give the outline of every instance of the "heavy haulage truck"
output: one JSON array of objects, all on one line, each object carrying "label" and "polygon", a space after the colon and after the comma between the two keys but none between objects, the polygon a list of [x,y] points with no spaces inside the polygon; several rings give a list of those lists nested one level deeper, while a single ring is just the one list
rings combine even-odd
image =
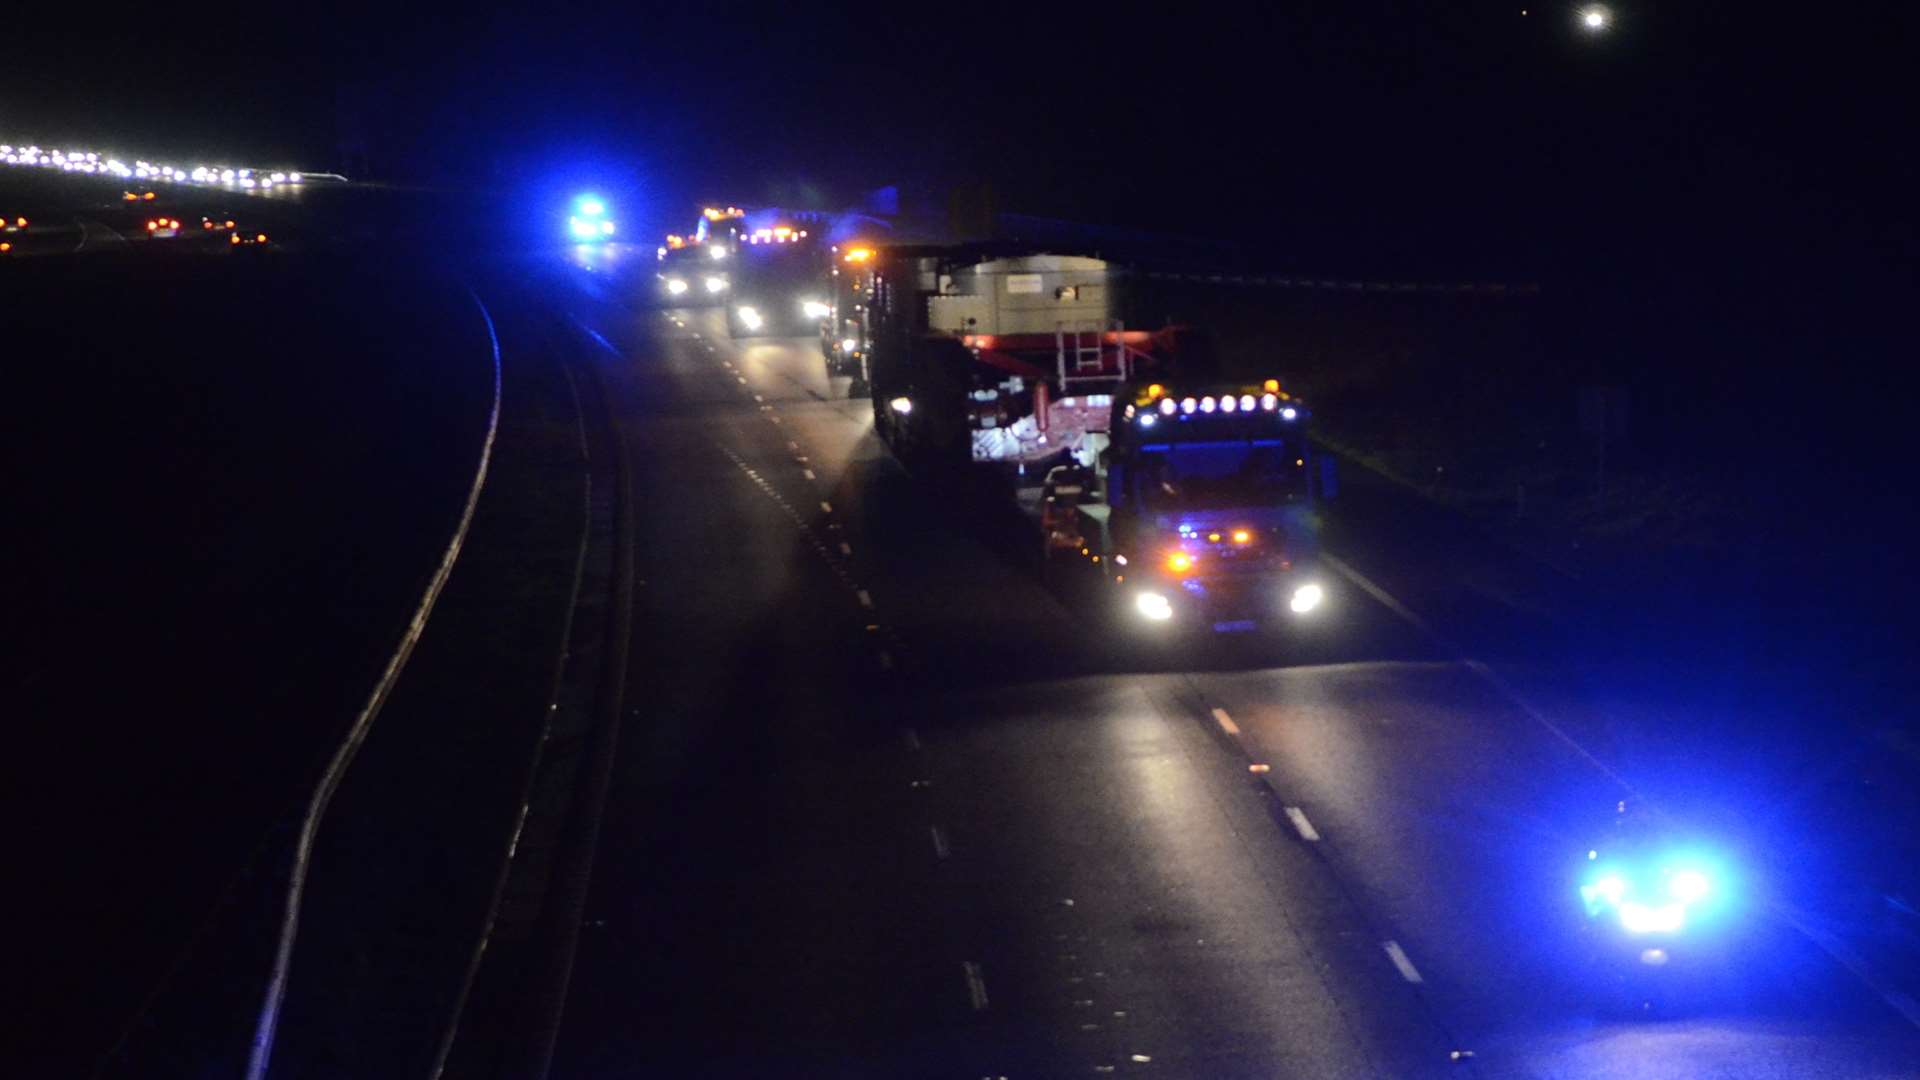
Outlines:
[{"label": "heavy haulage truck", "polygon": [[1305,435],[1308,410],[1274,378],[1230,379],[1214,371],[1202,336],[1189,328],[1133,329],[1124,323],[1124,270],[1096,258],[970,246],[876,249],[867,269],[862,339],[877,431],[904,466],[933,478],[982,467],[1002,472],[1037,525],[1049,574],[1093,578],[1105,608],[1144,630],[1224,632],[1280,628],[1318,619],[1328,596],[1318,566],[1314,507],[1335,492],[1331,459],[1318,458]]}]

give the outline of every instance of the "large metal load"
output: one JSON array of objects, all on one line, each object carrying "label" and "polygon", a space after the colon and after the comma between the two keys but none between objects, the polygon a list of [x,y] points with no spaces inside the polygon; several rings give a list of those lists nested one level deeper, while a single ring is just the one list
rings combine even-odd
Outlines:
[{"label": "large metal load", "polygon": [[1102,260],[1074,255],[993,251],[970,248],[883,249],[875,259],[868,307],[869,369],[882,434],[903,458],[1006,464],[1021,470],[1070,455],[1089,462],[1108,429],[1114,390],[1135,375],[1169,367],[1179,343],[1176,331],[1149,332],[1124,326],[1121,273]]},{"label": "large metal load", "polygon": [[1193,331],[1170,327],[1149,331],[1125,326],[1124,273],[1104,261],[1083,256],[960,248],[894,249],[872,255],[864,305],[867,359],[878,432],[905,465],[937,475],[966,467],[998,467],[1011,478],[1014,497],[1034,519],[1046,563],[1055,574],[1091,579],[1131,626],[1169,630],[1247,630],[1314,620],[1325,596],[1311,507],[1332,493],[1332,479],[1304,435],[1306,409],[1273,379],[1225,380],[1212,371]]}]

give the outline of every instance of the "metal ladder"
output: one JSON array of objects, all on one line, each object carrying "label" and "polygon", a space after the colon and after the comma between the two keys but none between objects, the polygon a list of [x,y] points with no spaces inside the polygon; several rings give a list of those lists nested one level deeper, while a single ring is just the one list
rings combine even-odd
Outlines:
[{"label": "metal ladder", "polygon": [[1129,358],[1124,344],[1116,348],[1117,372],[1108,370],[1107,354],[1103,340],[1104,332],[1120,332],[1123,324],[1116,320],[1103,330],[1097,323],[1088,322],[1056,324],[1056,358],[1059,382],[1063,390],[1074,383],[1125,381],[1128,376]]}]

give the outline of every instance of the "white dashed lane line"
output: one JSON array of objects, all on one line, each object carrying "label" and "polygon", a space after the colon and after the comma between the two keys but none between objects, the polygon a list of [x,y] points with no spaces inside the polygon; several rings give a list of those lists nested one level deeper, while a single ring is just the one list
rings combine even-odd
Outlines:
[{"label": "white dashed lane line", "polygon": [[1395,940],[1386,940],[1382,945],[1389,958],[1407,983],[1418,984],[1423,982],[1422,976],[1400,945]]},{"label": "white dashed lane line", "polygon": [[976,961],[965,961],[962,965],[970,1003],[974,1011],[983,1011],[988,1007],[989,999],[981,967]]},{"label": "white dashed lane line", "polygon": [[937,859],[944,861],[950,856],[950,846],[944,831],[937,825],[931,825],[929,829],[932,843]]},{"label": "white dashed lane line", "polygon": [[1292,806],[1286,806],[1284,810],[1286,815],[1300,837],[1307,842],[1319,842],[1320,836],[1302,809]]},{"label": "white dashed lane line", "polygon": [[1232,736],[1240,735],[1240,729],[1224,708],[1215,707],[1211,711],[1213,717],[1223,731]]}]

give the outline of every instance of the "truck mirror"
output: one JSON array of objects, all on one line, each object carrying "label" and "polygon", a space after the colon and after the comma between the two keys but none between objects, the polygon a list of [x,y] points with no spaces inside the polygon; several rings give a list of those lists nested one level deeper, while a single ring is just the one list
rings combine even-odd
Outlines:
[{"label": "truck mirror", "polygon": [[1318,455],[1319,474],[1319,498],[1323,501],[1330,501],[1338,495],[1337,460],[1329,454]]}]

